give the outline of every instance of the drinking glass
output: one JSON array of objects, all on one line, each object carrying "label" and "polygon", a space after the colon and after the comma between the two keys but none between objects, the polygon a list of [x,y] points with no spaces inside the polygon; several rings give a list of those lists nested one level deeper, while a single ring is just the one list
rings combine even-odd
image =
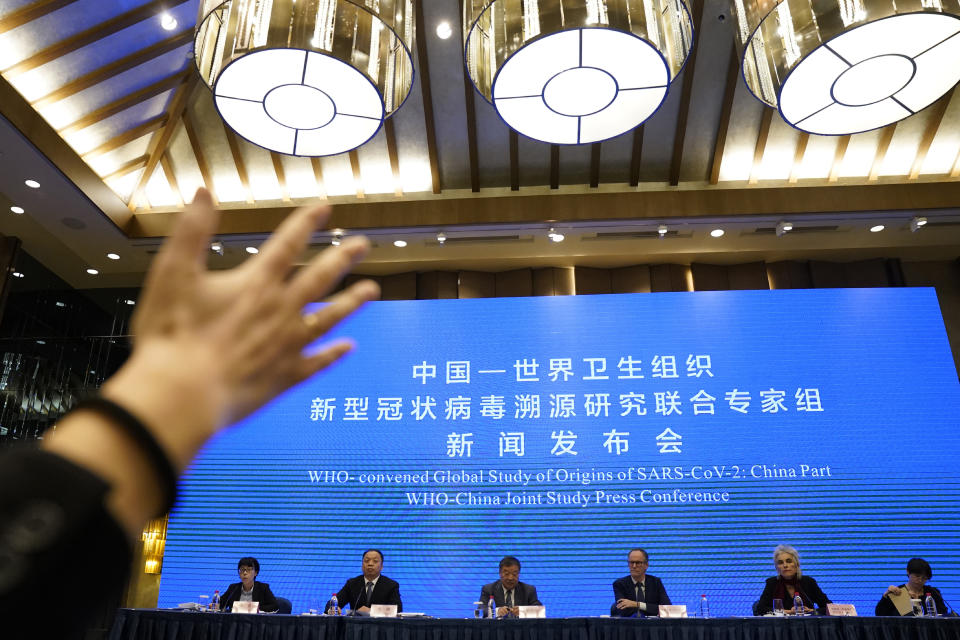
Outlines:
[{"label": "drinking glass", "polygon": [[923,610],[920,599],[910,599],[914,617],[923,617]]},{"label": "drinking glass", "polygon": [[474,611],[474,619],[478,619],[482,617],[483,601],[477,601],[473,603],[475,608]]},{"label": "drinking glass", "polygon": [[773,615],[779,617],[783,617],[785,614],[783,603],[783,599],[775,598],[773,601]]},{"label": "drinking glass", "polygon": [[209,601],[209,595],[198,595],[199,610],[204,611],[208,611]]}]

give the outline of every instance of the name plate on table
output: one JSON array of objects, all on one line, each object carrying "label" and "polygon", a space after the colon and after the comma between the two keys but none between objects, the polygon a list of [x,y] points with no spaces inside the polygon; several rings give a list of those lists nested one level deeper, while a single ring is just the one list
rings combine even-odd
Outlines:
[{"label": "name plate on table", "polygon": [[688,617],[686,605],[659,605],[659,617],[664,618],[686,618]]},{"label": "name plate on table", "polygon": [[853,604],[843,604],[829,603],[827,606],[827,613],[831,616],[846,616],[855,617],[858,615]]},{"label": "name plate on table", "polygon": [[545,606],[538,605],[536,606],[518,606],[518,617],[522,619],[527,618],[545,618]]},{"label": "name plate on table", "polygon": [[232,605],[231,611],[234,613],[258,613],[259,602],[255,601],[235,601]]},{"label": "name plate on table", "polygon": [[397,605],[373,604],[370,608],[370,617],[397,617]]}]

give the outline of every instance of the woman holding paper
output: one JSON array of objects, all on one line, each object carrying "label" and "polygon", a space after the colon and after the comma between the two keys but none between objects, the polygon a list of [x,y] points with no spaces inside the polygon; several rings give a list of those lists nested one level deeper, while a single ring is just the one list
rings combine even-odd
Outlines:
[{"label": "woman holding paper", "polygon": [[[764,615],[773,611],[773,600],[778,599],[783,602],[786,614],[805,613],[816,613],[817,610],[824,611],[830,600],[812,577],[802,575],[798,551],[790,545],[778,545],[774,550],[773,557],[778,576],[767,579],[764,590],[755,606],[755,615]],[[793,605],[794,597],[799,594],[803,602],[803,612],[796,612]]]},{"label": "woman holding paper", "polygon": [[898,586],[890,585],[875,607],[875,616],[907,616],[916,615],[914,607],[910,604],[910,600],[919,600],[920,608],[923,615],[931,615],[926,606],[926,594],[928,593],[933,597],[937,612],[942,615],[947,614],[947,608],[940,592],[937,588],[926,584],[932,577],[932,570],[929,563],[921,558],[912,558],[907,562],[906,571],[909,581]]}]

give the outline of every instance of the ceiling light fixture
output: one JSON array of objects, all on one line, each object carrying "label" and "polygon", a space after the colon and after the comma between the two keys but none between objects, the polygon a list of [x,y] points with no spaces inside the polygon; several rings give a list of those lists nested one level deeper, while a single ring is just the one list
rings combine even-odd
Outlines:
[{"label": "ceiling light fixture", "polygon": [[717,228],[710,231],[710,235],[715,238],[717,238],[722,237],[725,233],[724,229]]},{"label": "ceiling light fixture", "polygon": [[547,235],[550,240],[556,243],[562,242],[565,238],[564,234],[556,232],[554,228],[550,228]]},{"label": "ceiling light fixture", "polygon": [[393,245],[398,248],[403,248],[407,246],[407,242],[404,240],[400,239],[393,241]]},{"label": "ceiling light fixture", "polygon": [[443,21],[438,24],[436,28],[436,33],[439,38],[444,40],[448,39],[452,36],[453,30],[449,22]]},{"label": "ceiling light fixture", "polygon": [[794,227],[792,223],[784,221],[780,221],[776,226],[776,230],[775,232],[777,237],[781,237],[788,232],[792,231]]},{"label": "ceiling light fixture", "polygon": [[331,244],[334,246],[340,246],[342,240],[343,234],[343,230],[335,230],[332,235]]},{"label": "ceiling light fixture", "polygon": [[247,254],[255,255],[259,253],[259,249],[256,247],[252,246],[248,246],[244,248]]},{"label": "ceiling light fixture", "polygon": [[916,216],[910,220],[910,228],[911,232],[917,232],[921,228],[926,225],[928,221],[926,217]]},{"label": "ceiling light fixture", "polygon": [[566,0],[562,2],[518,2],[514,0],[467,0],[464,4],[464,30],[466,70],[477,89],[512,129],[535,140],[556,144],[587,144],[609,139],[632,129],[650,117],[665,100],[669,86],[684,66],[693,41],[693,25],[684,0]]},{"label": "ceiling light fixture", "polygon": [[25,276],[22,272],[16,271],[15,270],[12,274],[14,277],[19,278],[24,278]]},{"label": "ceiling light fixture", "polygon": [[892,0],[825,0],[815,3],[804,0],[733,0],[738,26],[738,42],[742,54],[744,78],[753,95],[778,110],[785,121],[801,131],[824,135],[852,134],[882,127],[910,116],[936,101],[960,80],[960,66],[954,63],[960,56],[960,4],[955,0],[921,0],[915,3],[899,3]]},{"label": "ceiling light fixture", "polygon": [[172,31],[178,26],[178,22],[174,16],[168,12],[164,12],[160,17],[160,23],[162,28],[167,31]]},{"label": "ceiling light fixture", "polygon": [[90,275],[98,275],[99,273],[100,272],[96,269],[92,268],[86,268],[86,273]]},{"label": "ceiling light fixture", "polygon": [[667,225],[659,225],[657,229],[660,238],[662,238],[666,236],[668,232],[668,228]]},{"label": "ceiling light fixture", "polygon": [[115,260],[119,260],[120,258],[119,254],[113,253],[109,253],[105,255],[108,259]]},{"label": "ceiling light fixture", "polygon": [[10,207],[10,211],[15,214],[22,214],[26,211],[21,207],[15,205]]},{"label": "ceiling light fixture", "polygon": [[223,257],[224,251],[224,247],[222,243],[218,241],[214,241],[216,242],[212,242],[210,247],[213,252]]},{"label": "ceiling light fixture", "polygon": [[869,228],[870,232],[876,233],[884,230],[885,226],[881,224],[877,224]]},{"label": "ceiling light fixture", "polygon": [[127,299],[123,302],[128,305],[135,305],[135,301],[131,299]]},{"label": "ceiling light fixture", "polygon": [[204,81],[214,92],[214,103],[224,121],[242,137],[261,147],[288,155],[317,157],[342,153],[360,146],[375,136],[384,120],[400,108],[411,90],[414,71],[410,46],[413,41],[413,0],[396,0],[375,4],[344,0],[323,0],[298,6],[291,0],[256,1],[252,0],[205,0],[202,4],[194,45],[196,64]]},{"label": "ceiling light fixture", "polygon": [[38,189],[40,186],[39,182],[36,181],[32,179],[28,179],[23,183],[28,187],[34,189]]},{"label": "ceiling light fixture", "polygon": [[436,238],[437,242],[442,246],[444,245],[447,239],[447,236],[442,232],[438,232]]}]

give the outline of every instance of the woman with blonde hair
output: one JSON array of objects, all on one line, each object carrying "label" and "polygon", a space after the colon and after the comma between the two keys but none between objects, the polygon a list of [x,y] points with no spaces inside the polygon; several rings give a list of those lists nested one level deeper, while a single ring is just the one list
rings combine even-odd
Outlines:
[{"label": "woman with blonde hair", "polygon": [[[827,604],[831,602],[812,577],[801,575],[799,554],[794,547],[781,544],[774,549],[773,558],[778,575],[767,579],[764,590],[754,608],[755,615],[764,615],[773,611],[773,599],[782,599],[786,615],[825,612]],[[803,611],[794,611],[794,596],[799,594],[803,602]]]}]

